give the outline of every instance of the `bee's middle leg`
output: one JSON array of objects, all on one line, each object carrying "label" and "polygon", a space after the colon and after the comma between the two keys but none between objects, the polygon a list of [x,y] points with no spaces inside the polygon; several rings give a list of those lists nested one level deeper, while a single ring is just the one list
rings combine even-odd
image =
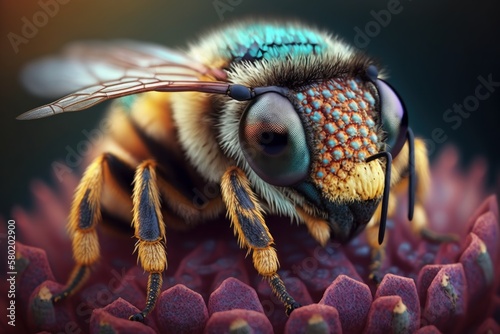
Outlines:
[{"label": "bee's middle leg", "polygon": [[150,160],[146,160],[137,168],[134,180],[133,199],[133,223],[135,231],[135,236],[138,240],[136,244],[136,249],[138,252],[138,257],[144,270],[149,272],[147,291],[146,306],[141,312],[130,316],[129,320],[142,321],[153,310],[160,293],[163,281],[162,274],[167,266],[167,262],[165,246],[165,236],[166,234],[160,206],[160,197],[156,178],[155,163]]},{"label": "bee's middle leg", "polygon": [[227,208],[230,219],[233,226],[235,235],[237,235],[240,247],[245,247],[252,252],[253,263],[258,273],[267,279],[274,293],[284,305],[287,315],[300,306],[287,291],[284,283],[277,273],[279,265],[276,250],[272,247],[274,241],[265,223],[262,210],[245,174],[238,167],[231,167],[225,173],[222,178],[221,184],[222,196]]}]

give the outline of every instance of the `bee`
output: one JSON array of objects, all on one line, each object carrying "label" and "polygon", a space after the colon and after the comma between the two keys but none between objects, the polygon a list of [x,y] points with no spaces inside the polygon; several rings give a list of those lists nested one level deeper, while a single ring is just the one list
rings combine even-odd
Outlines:
[{"label": "bee", "polygon": [[[68,225],[76,265],[63,291],[51,297],[55,303],[75,292],[84,282],[100,255],[96,230],[104,211],[133,226],[138,260],[148,275],[146,306],[141,312],[130,316],[130,320],[141,321],[153,310],[162,286],[162,274],[167,268],[166,244],[169,229],[186,229],[223,214],[228,216],[239,244],[251,254],[255,270],[269,282],[273,292],[284,305],[287,315],[300,306],[288,292],[278,273],[278,255],[265,218],[270,215],[286,216],[293,222],[305,224],[312,237],[324,246],[329,240],[346,243],[366,228],[373,259],[371,271],[374,279],[378,276],[384,253],[383,242],[387,216],[393,214],[397,205],[391,192],[407,185],[409,194],[408,218],[416,217],[415,231],[432,239],[443,239],[428,229],[422,204],[429,181],[428,162],[424,142],[414,136],[408,124],[408,113],[398,93],[384,78],[383,71],[377,62],[333,35],[298,22],[249,21],[227,26],[206,35],[186,51],[177,51],[153,44],[124,40],[105,42],[81,42],[69,45],[62,54],[35,62],[27,67],[23,77],[27,88],[44,95],[71,94],[18,116],[23,121],[86,109],[116,97],[109,111],[109,131],[97,149],[98,155],[87,168],[76,190],[68,218]],[[218,196],[200,201],[193,190],[214,183],[221,191]]]}]

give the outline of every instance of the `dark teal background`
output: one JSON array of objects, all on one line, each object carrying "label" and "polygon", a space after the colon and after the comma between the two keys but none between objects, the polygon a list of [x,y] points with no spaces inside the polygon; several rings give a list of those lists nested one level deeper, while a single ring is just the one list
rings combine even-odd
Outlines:
[{"label": "dark teal background", "polygon": [[[29,42],[19,46],[19,52],[15,53],[7,37],[10,32],[21,34],[23,16],[30,20],[41,9],[37,1],[18,2],[1,0],[1,51],[0,176],[0,215],[7,219],[14,204],[30,205],[29,183],[34,179],[41,178],[51,182],[51,162],[57,159],[64,159],[67,154],[66,146],[76,148],[79,142],[86,139],[82,131],[90,131],[97,123],[105,107],[101,106],[81,113],[75,113],[29,122],[16,121],[14,116],[49,101],[33,97],[24,91],[18,82],[18,74],[23,64],[40,56],[56,52],[66,43],[76,40],[126,38],[151,41],[170,46],[185,46],[186,42],[195,40],[198,34],[218,25],[248,17],[296,18],[335,32],[349,42],[353,42],[356,34],[355,27],[363,30],[374,18],[371,13],[386,9],[391,1],[304,1],[300,2],[249,0],[189,1],[97,1],[67,0]],[[411,125],[419,136],[431,139],[432,131],[440,128],[448,138],[444,143],[436,145],[433,156],[448,143],[459,146],[464,166],[479,155],[489,160],[491,187],[500,171],[500,116],[500,87],[487,99],[455,130],[442,119],[445,111],[474,93],[479,83],[478,76],[487,77],[491,74],[494,81],[500,81],[500,23],[497,6],[494,1],[416,1],[400,0],[401,13],[391,16],[391,22],[372,38],[364,50],[387,66],[391,82],[403,97],[410,112]],[[213,4],[227,3],[231,9],[223,13],[223,22]]]}]

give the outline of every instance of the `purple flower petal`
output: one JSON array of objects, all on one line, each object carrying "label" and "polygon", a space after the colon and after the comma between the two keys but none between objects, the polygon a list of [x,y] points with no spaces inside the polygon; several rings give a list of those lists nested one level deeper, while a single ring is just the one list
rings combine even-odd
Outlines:
[{"label": "purple flower petal", "polygon": [[497,263],[497,259],[499,258],[500,244],[498,243],[500,232],[498,217],[496,217],[492,211],[488,211],[477,218],[473,227],[472,232],[480,238],[484,243],[490,256],[493,263]]},{"label": "purple flower petal", "polygon": [[204,334],[235,333],[243,333],[264,334],[273,333],[273,328],[267,317],[262,313],[249,310],[236,309],[227,311],[217,312],[212,315],[208,321],[205,330]]},{"label": "purple flower petal", "polygon": [[464,271],[462,266],[459,262],[458,264],[446,265],[437,273],[428,290],[427,299],[422,316],[422,324],[433,324],[439,329],[444,332],[449,332],[459,328],[458,325],[464,318],[467,314],[467,296],[466,294],[467,284]]},{"label": "purple flower petal", "polygon": [[405,277],[387,274],[383,279],[378,288],[375,295],[375,301],[378,297],[396,295],[400,296],[405,309],[409,317],[409,331],[412,332],[419,328],[420,324],[420,304],[416,287],[413,280]]},{"label": "purple flower petal", "polygon": [[202,333],[208,320],[208,311],[204,301],[201,295],[182,285],[177,285],[161,293],[156,310],[159,328],[164,333]]},{"label": "purple flower petal", "polygon": [[336,308],[339,314],[343,332],[348,333],[356,333],[361,331],[365,324],[372,300],[372,295],[369,287],[365,284],[344,275],[340,275],[327,289],[319,303],[320,304],[328,305]]},{"label": "purple flower petal", "polygon": [[478,327],[475,333],[479,334],[482,333],[500,333],[500,325],[493,318],[489,318],[485,320],[484,320],[482,324]]},{"label": "purple flower petal", "polygon": [[16,278],[16,283],[19,288],[17,292],[19,304],[27,305],[33,290],[43,282],[47,280],[53,281],[54,279],[45,251],[37,248],[27,246],[18,241],[16,244],[17,251],[16,270],[18,274]]},{"label": "purple flower petal", "polygon": [[391,295],[389,296],[382,296],[375,299],[370,308],[367,322],[364,333],[378,333],[382,334],[389,333],[410,332],[411,334],[410,328],[412,325],[408,310],[404,304],[401,297],[396,295]]},{"label": "purple flower petal", "polygon": [[228,278],[211,294],[208,303],[208,310],[210,315],[218,312],[235,309],[241,309],[257,311],[257,312],[264,313],[264,311],[256,292],[254,289],[234,278]]},{"label": "purple flower petal", "polygon": [[484,242],[480,239],[474,233],[470,233],[468,237],[469,244],[460,258],[460,262],[463,266],[464,271],[467,282],[467,288],[466,292],[470,307],[471,307],[470,314],[472,316],[483,314],[489,309],[490,304],[487,301],[486,294],[491,294],[494,287],[494,268],[491,258]]},{"label": "purple flower petal", "polygon": [[[129,321],[129,317],[133,314],[137,313],[141,310],[122,298],[119,298],[102,309],[95,309],[92,314],[95,318],[94,314],[102,314],[101,310],[106,312],[114,317],[123,319]],[[158,328],[155,322],[153,317],[146,317],[144,320],[144,324],[149,327],[158,332]],[[91,325],[93,320],[91,316]]]},{"label": "purple flower petal", "polygon": [[338,311],[332,306],[316,304],[313,304],[304,306],[292,312],[286,324],[285,331],[286,334],[313,333],[341,333],[342,329]]},{"label": "purple flower petal", "polygon": [[70,308],[67,307],[67,303],[59,303],[55,304],[51,301],[51,297],[62,290],[63,286],[58,283],[51,281],[44,281],[32,292],[28,306],[28,310],[27,319],[29,319],[28,326],[31,332],[45,330],[51,332],[64,332],[67,330],[67,326],[72,326],[76,325],[76,320]]},{"label": "purple flower petal", "polygon": [[425,265],[419,272],[417,282],[417,286],[421,307],[425,306],[427,298],[427,292],[429,287],[433,281],[438,272],[443,268],[443,265]]},{"label": "purple flower petal", "polygon": [[432,325],[427,325],[429,326],[424,326],[419,329],[414,333],[416,334],[441,334],[441,330],[440,332],[436,327]]},{"label": "purple flower petal", "polygon": [[469,219],[470,224],[471,223],[475,223],[480,216],[486,213],[491,212],[497,220],[500,216],[499,213],[498,200],[496,196],[495,195],[491,195],[485,200],[484,200],[474,213],[473,213]]},{"label": "purple flower petal", "polygon": [[132,334],[139,333],[153,334],[157,332],[152,328],[142,323],[128,320],[128,315],[136,313],[140,311],[138,309],[122,299],[119,299],[105,308],[101,309],[95,309],[92,314],[90,321],[90,333],[94,334],[101,333],[128,333]]}]

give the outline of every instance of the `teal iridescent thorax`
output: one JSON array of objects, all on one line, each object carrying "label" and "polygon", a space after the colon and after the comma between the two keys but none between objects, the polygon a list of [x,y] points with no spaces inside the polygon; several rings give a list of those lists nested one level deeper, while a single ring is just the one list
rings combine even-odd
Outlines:
[{"label": "teal iridescent thorax", "polygon": [[128,113],[132,110],[132,106],[135,102],[137,99],[137,95],[131,95],[123,97],[122,97],[116,100],[123,106],[124,110]]},{"label": "teal iridescent thorax", "polygon": [[236,62],[243,60],[253,61],[264,59],[273,59],[285,57],[291,55],[306,55],[322,53],[326,47],[322,37],[316,32],[301,27],[264,24],[251,24],[240,28],[234,29],[229,29],[223,33],[227,49],[222,51],[226,56]]},{"label": "teal iridescent thorax", "polygon": [[374,118],[376,100],[367,84],[358,79],[340,78],[326,81],[316,84],[302,91],[296,93],[296,97],[313,133],[315,149],[319,154],[313,164],[312,177],[317,180],[333,177],[345,178],[355,162],[361,162],[371,155],[377,152],[378,141],[376,124]]}]

